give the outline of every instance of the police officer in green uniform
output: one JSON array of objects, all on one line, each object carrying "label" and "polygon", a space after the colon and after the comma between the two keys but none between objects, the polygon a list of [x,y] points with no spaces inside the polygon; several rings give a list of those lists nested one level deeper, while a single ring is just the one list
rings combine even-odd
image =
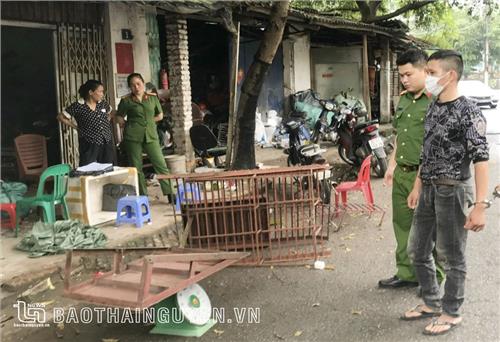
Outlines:
[{"label": "police officer in green uniform", "polygon": [[[169,174],[159,142],[156,125],[157,122],[163,119],[163,112],[159,100],[155,94],[145,92],[145,85],[143,77],[137,73],[133,73],[128,76],[127,81],[132,92],[121,99],[117,111],[116,118],[121,127],[125,127],[124,130],[123,145],[129,160],[129,163],[137,169],[139,180],[139,190],[141,195],[147,195],[147,188],[143,170],[142,154],[144,150],[150,159],[154,169],[157,174]],[[172,194],[172,190],[170,182],[161,179],[160,184],[164,196]],[[126,116],[126,123],[124,119]]]},{"label": "police officer in green uniform", "polygon": [[[424,132],[424,119],[432,97],[425,92],[426,67],[427,55],[423,51],[416,49],[410,49],[399,56],[396,62],[401,80],[405,90],[401,95],[393,123],[397,133],[396,146],[389,160],[389,166],[384,178],[384,185],[392,185],[392,203],[394,231],[397,243],[396,252],[396,262],[397,272],[393,277],[379,281],[379,286],[385,288],[413,287],[418,285],[414,269],[407,254],[407,247],[410,230],[413,219],[414,211],[408,207],[407,199],[412,189],[417,173],[419,164]],[[444,271],[437,266],[437,274],[439,282],[444,278]]]}]

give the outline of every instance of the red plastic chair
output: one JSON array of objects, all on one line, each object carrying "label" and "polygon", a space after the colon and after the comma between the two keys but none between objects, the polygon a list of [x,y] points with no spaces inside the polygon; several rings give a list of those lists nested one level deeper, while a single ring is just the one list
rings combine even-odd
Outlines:
[{"label": "red plastic chair", "polygon": [[373,206],[374,202],[373,195],[371,187],[370,179],[371,165],[371,154],[363,161],[356,182],[342,182],[336,187],[335,200],[336,207],[338,207],[339,193],[342,198],[342,204],[345,206],[347,203],[347,192],[352,191],[362,191],[364,195],[366,202],[369,206]]},{"label": "red plastic chair", "polygon": [[7,228],[14,229],[16,226],[16,204],[14,203],[1,203],[0,206],[0,212],[5,212],[8,214],[8,218],[4,219],[1,220],[1,224],[2,228]]}]

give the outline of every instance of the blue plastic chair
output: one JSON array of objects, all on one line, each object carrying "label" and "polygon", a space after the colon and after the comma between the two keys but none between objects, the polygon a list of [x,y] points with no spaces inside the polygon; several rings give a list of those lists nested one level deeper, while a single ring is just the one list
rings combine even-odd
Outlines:
[{"label": "blue plastic chair", "polygon": [[[147,221],[149,224],[151,221],[151,214],[149,205],[149,201],[147,196],[126,196],[119,199],[117,205],[117,213],[116,224],[117,226],[123,223],[134,223],[138,228],[142,227],[144,222]],[[125,209],[125,214],[121,213]],[[143,208],[147,209],[144,213]]]},{"label": "blue plastic chair", "polygon": [[[199,201],[201,198],[200,194],[199,187],[193,184],[188,183],[186,184],[179,182],[177,186],[177,190],[176,203],[175,208],[176,212],[180,212],[181,210],[181,203],[186,203],[191,200],[194,199]],[[189,193],[192,195],[187,195]]]}]

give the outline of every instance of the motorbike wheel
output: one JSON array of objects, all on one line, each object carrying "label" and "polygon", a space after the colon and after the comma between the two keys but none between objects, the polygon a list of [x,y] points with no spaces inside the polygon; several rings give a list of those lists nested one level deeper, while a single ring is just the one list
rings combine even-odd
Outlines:
[{"label": "motorbike wheel", "polygon": [[329,181],[330,180],[324,179],[319,181],[319,185],[320,197],[324,205],[329,205],[331,201],[331,185]]},{"label": "motorbike wheel", "polygon": [[385,158],[380,158],[374,155],[372,157],[371,166],[372,164],[372,169],[377,177],[379,178],[383,178],[387,170],[387,159]]},{"label": "motorbike wheel", "polygon": [[314,129],[312,134],[311,137],[311,142],[312,142],[316,144],[317,144],[320,139],[321,135],[321,134],[318,129]]},{"label": "motorbike wheel", "polygon": [[293,158],[291,154],[289,154],[287,160],[287,166],[293,166],[297,165],[297,164],[293,162]]},{"label": "motorbike wheel", "polygon": [[348,158],[347,155],[346,149],[340,144],[338,148],[338,151],[339,155],[343,161],[349,165],[355,165],[355,163]]}]

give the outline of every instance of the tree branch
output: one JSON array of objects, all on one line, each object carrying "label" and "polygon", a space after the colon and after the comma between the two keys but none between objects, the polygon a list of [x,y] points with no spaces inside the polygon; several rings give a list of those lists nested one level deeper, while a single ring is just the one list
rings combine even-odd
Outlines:
[{"label": "tree branch", "polygon": [[[425,6],[430,4],[431,3],[435,2],[435,0],[426,0],[418,2],[413,2],[406,5],[391,13],[385,15],[368,18],[363,22],[367,23],[373,23],[387,20],[409,11],[418,9]],[[359,3],[360,1],[356,2]]]},{"label": "tree branch", "polygon": [[382,1],[380,0],[376,1],[370,1],[368,7],[369,5],[370,11],[370,13],[374,16],[375,16],[377,11],[380,6]]}]

